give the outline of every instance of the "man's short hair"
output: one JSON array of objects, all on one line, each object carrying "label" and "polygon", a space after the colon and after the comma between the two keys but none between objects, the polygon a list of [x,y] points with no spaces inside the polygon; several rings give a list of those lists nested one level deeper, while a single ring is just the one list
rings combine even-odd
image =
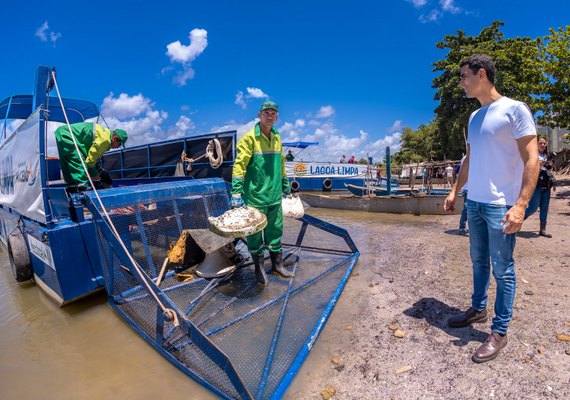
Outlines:
[{"label": "man's short hair", "polygon": [[494,85],[494,81],[496,72],[496,68],[494,63],[492,59],[488,56],[483,54],[477,54],[464,59],[460,63],[460,67],[467,65],[471,69],[474,74],[478,72],[482,67],[486,72],[486,74],[489,81]]}]

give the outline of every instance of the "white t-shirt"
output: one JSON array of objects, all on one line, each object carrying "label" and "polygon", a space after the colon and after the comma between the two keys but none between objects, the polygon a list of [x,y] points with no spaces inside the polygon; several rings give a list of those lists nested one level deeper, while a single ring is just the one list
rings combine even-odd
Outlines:
[{"label": "white t-shirt", "polygon": [[536,135],[536,129],[532,115],[527,105],[503,96],[492,103],[479,109],[471,114],[469,121],[468,134],[468,143],[470,147],[470,159],[468,180],[469,184],[469,199],[473,201],[491,204],[506,205],[515,205],[521,190],[524,165],[517,144],[517,140],[525,136]]}]

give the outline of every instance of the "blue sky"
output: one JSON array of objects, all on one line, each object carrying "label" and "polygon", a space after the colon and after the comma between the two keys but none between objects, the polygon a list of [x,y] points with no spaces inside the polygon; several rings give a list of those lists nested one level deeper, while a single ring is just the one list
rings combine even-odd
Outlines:
[{"label": "blue sky", "polygon": [[236,128],[241,135],[253,126],[260,102],[268,98],[279,103],[281,110],[276,125],[284,140],[312,140],[321,142],[320,150],[312,156],[336,161],[343,154],[381,158],[387,145],[398,151],[402,126],[414,128],[433,119],[434,99],[432,63],[444,57],[444,52],[434,47],[444,36],[462,30],[473,36],[494,20],[503,20],[505,37],[547,35],[549,27],[560,27],[570,23],[570,1],[491,0],[469,1],[464,0],[302,1],[261,2],[257,1],[102,1],[9,2],[3,6],[0,28],[3,40],[3,61],[0,65],[0,97],[31,93],[36,66],[40,64],[56,66],[61,96],[89,100],[99,105],[111,128],[123,127],[129,132],[129,145]]}]

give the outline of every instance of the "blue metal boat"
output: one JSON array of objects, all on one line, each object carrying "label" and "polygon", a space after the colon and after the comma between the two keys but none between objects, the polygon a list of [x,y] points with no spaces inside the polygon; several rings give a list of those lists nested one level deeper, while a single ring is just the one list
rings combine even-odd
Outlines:
[{"label": "blue metal boat", "polygon": [[[264,288],[256,284],[251,261],[240,238],[215,248],[218,237],[208,230],[208,218],[219,216],[229,209],[228,182],[235,153],[235,132],[215,134],[129,148],[105,155],[102,162],[114,178],[112,188],[71,194],[60,180],[58,160],[46,160],[47,122],[76,122],[97,118],[99,111],[93,103],[60,98],[54,67],[38,67],[33,96],[12,96],[0,103],[0,120],[22,119],[21,124],[0,143],[0,237],[7,246],[12,270],[17,281],[33,280],[62,306],[101,288],[106,289],[110,304],[130,326],[177,368],[224,399],[280,399],[314,344],[338,299],[359,256],[358,250],[346,230],[308,215],[298,219],[286,219],[283,240],[285,266],[295,273],[294,278],[286,279],[270,275],[270,285]],[[195,273],[179,274],[189,265],[171,265],[169,248],[187,234],[194,242],[192,249],[204,253],[202,259],[185,270]],[[210,139],[221,143],[224,161],[218,169],[211,168],[208,162],[192,163],[189,171],[182,155],[200,154]],[[218,273],[208,276],[200,270],[212,266]],[[54,86],[58,97],[48,96]]]},{"label": "blue metal boat", "polygon": [[365,181],[370,179],[375,176],[376,171],[372,166],[365,164],[339,163],[335,162],[309,161],[305,161],[301,159],[301,155],[302,151],[312,146],[317,146],[320,142],[283,142],[284,149],[297,149],[299,150],[295,156],[296,160],[286,162],[286,172],[291,184],[292,191],[296,192],[301,191],[333,191],[346,190],[345,185],[350,183],[356,185],[364,185]]}]

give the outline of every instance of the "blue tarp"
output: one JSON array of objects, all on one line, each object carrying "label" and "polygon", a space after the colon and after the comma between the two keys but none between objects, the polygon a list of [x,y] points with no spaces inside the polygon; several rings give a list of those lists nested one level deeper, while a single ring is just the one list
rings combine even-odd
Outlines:
[{"label": "blue tarp", "polygon": [[[0,119],[27,119],[33,112],[32,108],[33,95],[17,95],[4,99],[0,104]],[[80,122],[99,116],[99,108],[94,104],[87,101],[71,99],[63,99],[67,114],[70,123]],[[48,105],[49,113],[47,117],[49,121],[66,123],[60,104],[59,99],[55,97],[49,97]]]},{"label": "blue tarp", "polygon": [[288,147],[304,149],[310,146],[319,144],[319,142],[306,142],[298,141],[296,142],[286,142],[282,143],[283,148],[284,147]]}]

